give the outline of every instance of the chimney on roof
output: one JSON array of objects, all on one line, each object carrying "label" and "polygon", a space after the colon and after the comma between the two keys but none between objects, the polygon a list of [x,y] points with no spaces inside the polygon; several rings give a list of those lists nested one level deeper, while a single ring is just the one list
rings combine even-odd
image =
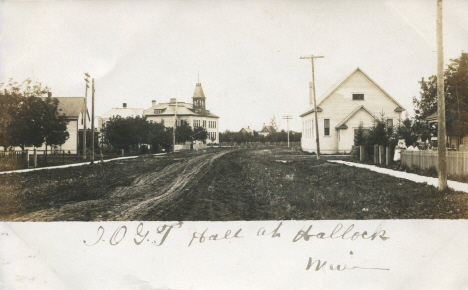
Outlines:
[{"label": "chimney on roof", "polygon": [[153,100],[151,101],[152,103],[153,108],[156,104],[156,100]]},{"label": "chimney on roof", "polygon": [[127,103],[123,103],[123,108],[126,108],[127,107]]},{"label": "chimney on roof", "polygon": [[170,98],[170,103],[176,103],[176,98]]},{"label": "chimney on roof", "polygon": [[48,97],[50,98],[52,96],[52,92],[47,92]]}]

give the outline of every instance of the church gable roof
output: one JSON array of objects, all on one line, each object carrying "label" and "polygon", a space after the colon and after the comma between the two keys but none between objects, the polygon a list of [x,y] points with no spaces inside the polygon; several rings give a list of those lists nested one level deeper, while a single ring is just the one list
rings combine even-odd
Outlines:
[{"label": "church gable roof", "polygon": [[[318,108],[323,108],[323,103],[348,81],[351,77],[358,73],[360,73],[367,80],[371,83],[379,90],[390,100],[396,105],[394,111],[401,112],[405,110],[403,106],[400,104],[372,79],[364,72],[358,67],[348,75],[337,82],[322,94],[317,103]],[[314,112],[314,106],[312,105],[308,107],[306,112],[300,115],[302,117],[311,113]],[[321,110],[317,109],[318,113]]]},{"label": "church gable roof", "polygon": [[320,97],[320,101],[318,102],[318,106],[319,106],[324,103],[326,99],[327,99],[338,89],[349,79],[354,75],[359,72],[368,80],[373,84],[386,96],[397,105],[397,108],[404,110],[404,107],[400,104],[392,97],[381,87],[363,71],[358,67],[353,71],[353,72],[343,79],[336,83],[331,87]]},{"label": "church gable roof", "polygon": [[346,117],[336,126],[336,129],[347,129],[346,123],[355,115],[361,110],[369,114],[373,119],[378,119],[364,106],[362,105],[357,107]]}]

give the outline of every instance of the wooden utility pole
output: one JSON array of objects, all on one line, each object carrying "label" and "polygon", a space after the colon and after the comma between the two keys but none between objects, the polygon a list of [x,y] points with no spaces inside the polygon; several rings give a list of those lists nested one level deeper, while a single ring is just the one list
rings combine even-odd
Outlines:
[{"label": "wooden utility pole", "polygon": [[447,188],[447,172],[446,149],[446,130],[445,107],[444,84],[444,77],[443,72],[444,68],[443,49],[443,36],[442,19],[443,21],[442,12],[442,0],[437,0],[437,73],[438,117],[438,163],[439,167],[438,174],[438,188],[440,192]]},{"label": "wooden utility pole", "polygon": [[94,118],[95,110],[95,88],[94,77],[92,80],[92,109],[91,128],[92,126],[91,135],[91,164],[95,163],[94,162],[95,154],[94,149],[95,141],[94,137],[95,129],[94,122],[95,116]]},{"label": "wooden utility pole", "polygon": [[175,101],[174,122],[173,127],[173,152],[175,152],[176,138],[176,130],[177,114],[177,98]]},{"label": "wooden utility pole", "polygon": [[290,146],[290,140],[289,133],[290,135],[289,128],[289,120],[293,119],[292,118],[292,116],[287,115],[282,117],[284,118],[282,119],[286,119],[287,121],[287,133],[288,149]]},{"label": "wooden utility pole", "polygon": [[83,124],[83,159],[86,160],[86,142],[87,124],[87,115],[88,117],[87,110],[87,93],[89,86],[89,77],[90,77],[88,73],[85,73],[86,78],[85,79],[86,84],[85,97],[84,114],[83,119],[84,117]]},{"label": "wooden utility pole", "polygon": [[309,59],[312,65],[312,74],[313,94],[314,109],[315,119],[316,138],[317,152],[317,158],[319,161],[320,157],[320,149],[319,134],[318,125],[317,108],[316,99],[315,86],[314,67],[314,60],[317,58],[322,58],[325,56],[317,56],[312,55],[308,56],[301,56],[300,59]]}]

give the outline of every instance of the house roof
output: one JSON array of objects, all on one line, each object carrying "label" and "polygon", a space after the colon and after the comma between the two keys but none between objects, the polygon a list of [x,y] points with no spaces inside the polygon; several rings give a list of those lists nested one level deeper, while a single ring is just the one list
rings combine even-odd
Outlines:
[{"label": "house roof", "polygon": [[201,83],[196,83],[195,92],[194,90],[193,98],[205,98],[205,96],[202,88]]},{"label": "house roof", "polygon": [[123,108],[113,108],[110,110],[104,113],[99,117],[104,118],[109,118],[115,116],[119,116],[123,118],[139,116],[143,116],[143,108],[130,108],[127,107]]},{"label": "house roof", "polygon": [[[177,102],[177,107],[175,102],[173,103],[161,103],[153,106],[143,111],[143,115],[148,116],[172,116],[176,113],[178,115],[193,116],[201,116],[203,115],[195,113],[193,108],[193,104],[182,102]],[[204,116],[208,117],[219,118],[219,117],[212,113],[207,110],[207,112]],[[155,113],[155,109],[164,110],[160,113]]]},{"label": "house roof", "polygon": [[[327,99],[352,76],[356,73],[359,72],[361,73],[372,83],[397,105],[395,111],[400,112],[405,110],[405,108],[400,104],[392,97],[381,87],[363,71],[358,67],[355,70],[345,77],[341,79],[333,85],[326,90],[320,97],[317,104],[318,109],[320,105]],[[306,113],[304,113],[300,115],[301,117],[313,112],[314,107],[313,104],[307,109]],[[316,110],[319,112],[319,109]]]},{"label": "house roof", "polygon": [[270,133],[271,132],[275,132],[276,130],[271,126],[265,126],[265,124],[260,132],[266,132]]},{"label": "house roof", "polygon": [[438,114],[437,112],[425,118],[425,120],[432,123],[433,122],[438,122]]},{"label": "house roof", "polygon": [[[80,115],[83,111],[85,107],[85,102],[84,104],[85,98],[83,97],[51,97],[59,101],[58,106],[58,108],[59,114],[64,114],[67,118],[72,119],[78,119]],[[41,97],[41,99],[45,101],[48,97]]]},{"label": "house roof", "polygon": [[253,130],[248,127],[246,128],[242,128],[240,131],[240,132],[253,133]]},{"label": "house roof", "polygon": [[366,107],[362,105],[357,107],[345,118],[336,126],[336,129],[347,129],[346,123],[356,114],[360,111],[362,110],[370,115],[372,118],[377,119]]}]

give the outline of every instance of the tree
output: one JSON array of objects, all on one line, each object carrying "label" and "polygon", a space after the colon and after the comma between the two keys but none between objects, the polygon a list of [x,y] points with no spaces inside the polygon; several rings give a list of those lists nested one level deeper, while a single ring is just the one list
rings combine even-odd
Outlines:
[{"label": "tree", "polygon": [[25,147],[32,146],[39,147],[46,142],[46,145],[60,145],[64,143],[68,137],[67,126],[67,122],[63,116],[59,116],[58,111],[58,102],[56,99],[48,98],[44,101],[39,97],[45,94],[51,95],[49,87],[42,87],[42,84],[37,82],[33,84],[29,78],[20,84],[10,79],[7,84],[0,84],[6,87],[0,93],[0,145],[4,147],[4,151],[13,146],[19,146],[24,150]]},{"label": "tree", "polygon": [[163,123],[157,123],[149,122],[148,126],[147,139],[147,143],[151,145],[155,150],[156,152],[160,152],[160,148],[166,148],[165,144],[171,144],[172,140],[172,134],[168,134],[165,127]]},{"label": "tree", "polygon": [[172,141],[173,129],[169,127],[166,127],[162,133],[161,146],[166,150],[164,151],[168,152],[171,150],[173,143]]},{"label": "tree", "polygon": [[290,142],[300,142],[302,137],[302,133],[300,132],[298,132],[290,131]]},{"label": "tree", "polygon": [[275,132],[278,131],[278,127],[276,121],[276,119],[275,115],[273,115],[270,121],[270,125],[274,130]]},{"label": "tree", "polygon": [[429,125],[427,121],[418,119],[416,118],[412,118],[412,125],[411,127],[414,132],[418,138],[419,139],[424,142],[430,140],[431,136],[431,131],[433,130]]},{"label": "tree", "polygon": [[[446,122],[447,134],[450,136],[456,136],[460,137],[468,135],[468,53],[462,53],[461,57],[457,59],[451,59],[449,64],[444,73],[444,81],[446,109]],[[421,86],[420,95],[418,98],[414,97],[413,102],[416,114],[415,118],[418,122],[418,129],[423,133],[429,130],[427,123],[423,129],[422,127],[427,117],[437,112],[437,77],[434,75],[425,80],[424,78],[419,82]]]},{"label": "tree", "polygon": [[448,116],[446,125],[448,129],[447,131],[449,135],[461,137],[467,135],[468,135],[468,53],[462,53],[460,58],[451,60],[451,63],[449,64],[445,73],[446,92],[446,104],[450,104],[450,106],[446,106],[446,113]]},{"label": "tree", "polygon": [[[4,89],[0,91],[0,146],[3,146],[5,151],[10,147],[13,146],[13,139],[12,132],[14,132],[9,130],[14,130],[14,126],[10,126],[11,123],[15,121],[14,118],[15,115],[20,106],[23,96],[21,90],[20,92],[21,86],[10,78],[9,82]],[[1,83],[0,87],[2,87],[6,84]]]},{"label": "tree", "polygon": [[48,97],[45,101],[44,119],[43,126],[44,139],[46,147],[46,151],[48,145],[62,145],[69,138],[69,134],[67,130],[67,122],[64,115],[58,115],[58,108],[59,100]]},{"label": "tree", "polygon": [[11,137],[11,141],[10,146],[19,146],[23,150],[27,147],[31,146],[40,147],[44,142],[44,138],[43,123],[46,112],[46,107],[44,101],[34,96],[30,96],[28,97],[22,97],[19,105],[17,111],[12,114],[12,120],[9,124],[7,130]]},{"label": "tree", "polygon": [[365,142],[365,151],[372,155],[374,149],[374,145],[378,145],[386,147],[390,147],[393,148],[396,144],[394,134],[394,130],[393,126],[388,126],[385,118],[383,114],[381,114],[380,118],[375,119],[372,126],[369,130],[368,135],[364,138]]},{"label": "tree", "polygon": [[367,138],[368,142],[372,145],[377,145],[388,146],[393,136],[393,128],[387,126],[387,122],[382,114],[381,117],[377,119],[374,120],[373,125],[369,130],[369,134]]},{"label": "tree", "polygon": [[41,146],[43,142],[41,126],[41,119],[44,107],[40,99],[35,97],[48,92],[49,88],[42,88],[41,84],[36,82],[31,88],[32,81],[28,79],[24,81],[20,84],[10,79],[7,84],[2,83],[0,86],[5,88],[0,93],[0,142],[6,151],[9,147],[16,146],[20,146],[23,150],[25,146]]},{"label": "tree", "polygon": [[363,123],[361,122],[358,128],[355,132],[354,139],[354,145],[357,146],[365,145],[367,139],[367,135],[363,127]]},{"label": "tree", "polygon": [[[86,141],[87,139],[86,148],[88,148],[90,151],[92,146],[90,139],[91,140],[92,138],[92,132],[91,128],[88,127],[86,131]],[[100,140],[99,137],[100,134],[102,134],[102,132],[95,132],[94,137],[95,140],[94,141],[95,144],[99,144],[100,142],[104,142],[104,140]],[[78,148],[83,148],[83,134],[81,133],[79,134],[78,135]]]},{"label": "tree", "polygon": [[145,144],[148,143],[148,122],[145,118],[138,117],[140,116],[123,118],[120,116],[115,116],[110,119],[103,127],[102,131],[106,137],[105,139],[107,143],[113,146],[114,148],[123,149],[126,151],[137,150],[141,144]]},{"label": "tree", "polygon": [[400,121],[396,129],[396,138],[399,139],[404,139],[407,146],[411,145],[415,143],[416,143],[419,138],[417,131],[415,128],[415,122],[414,120],[407,117],[404,120]]},{"label": "tree", "polygon": [[187,121],[183,120],[181,120],[180,123],[180,125],[176,127],[176,142],[180,143],[184,143],[188,141],[192,141],[192,137],[193,133],[192,127],[189,125]]},{"label": "tree", "polygon": [[206,129],[202,127],[195,127],[193,130],[193,140],[197,140],[199,141],[206,142],[206,141],[208,137],[208,133]]}]

